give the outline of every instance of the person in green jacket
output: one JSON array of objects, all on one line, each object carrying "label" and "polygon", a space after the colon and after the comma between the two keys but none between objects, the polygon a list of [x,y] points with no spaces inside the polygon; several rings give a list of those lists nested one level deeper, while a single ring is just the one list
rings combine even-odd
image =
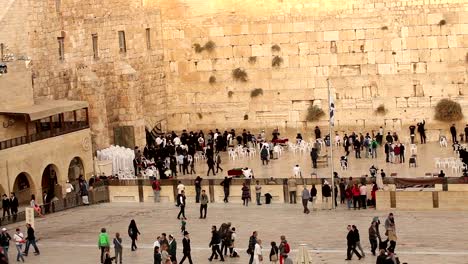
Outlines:
[{"label": "person in green jacket", "polygon": [[104,263],[104,259],[106,251],[109,249],[110,245],[109,236],[106,232],[106,229],[102,227],[101,232],[99,235],[98,242],[98,247],[101,251],[101,264]]}]

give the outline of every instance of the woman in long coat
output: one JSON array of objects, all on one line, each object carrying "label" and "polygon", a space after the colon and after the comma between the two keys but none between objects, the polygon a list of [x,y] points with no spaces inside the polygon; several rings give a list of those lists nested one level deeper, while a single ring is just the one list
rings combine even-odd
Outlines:
[{"label": "woman in long coat", "polygon": [[140,235],[140,233],[137,227],[135,220],[132,219],[129,225],[128,230],[129,237],[131,238],[132,242],[131,246],[131,250],[134,251],[137,249],[136,242],[137,238],[138,240],[138,235]]}]

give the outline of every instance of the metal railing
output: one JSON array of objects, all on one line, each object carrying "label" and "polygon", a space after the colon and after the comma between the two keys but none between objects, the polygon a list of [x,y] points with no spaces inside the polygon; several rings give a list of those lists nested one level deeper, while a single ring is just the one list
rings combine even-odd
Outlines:
[{"label": "metal railing", "polygon": [[37,141],[46,139],[62,135],[89,128],[89,125],[83,121],[78,122],[71,122],[63,127],[58,128],[54,128],[51,130],[41,132],[29,135],[30,136],[23,136],[6,140],[0,142],[0,150],[14,147],[25,144],[31,143]]},{"label": "metal railing", "polygon": [[[74,208],[83,205],[81,197],[79,193],[76,192],[68,194],[65,198],[50,202],[51,203],[41,205],[41,214],[45,215],[66,210]],[[109,193],[108,186],[102,186],[96,187],[89,191],[89,204],[94,204],[105,203],[109,202]],[[15,215],[5,216],[0,218],[0,225],[6,225],[14,223],[19,222],[25,221],[26,218],[25,211],[20,211]]]}]

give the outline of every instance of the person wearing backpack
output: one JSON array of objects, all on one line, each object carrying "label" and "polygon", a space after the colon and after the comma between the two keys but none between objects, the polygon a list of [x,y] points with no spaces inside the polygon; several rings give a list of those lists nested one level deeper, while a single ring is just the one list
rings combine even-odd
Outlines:
[{"label": "person wearing backpack", "polygon": [[290,250],[290,247],[284,235],[283,235],[280,237],[281,241],[279,248],[280,256],[280,264],[283,264],[284,259],[284,255],[285,255],[289,254]]}]

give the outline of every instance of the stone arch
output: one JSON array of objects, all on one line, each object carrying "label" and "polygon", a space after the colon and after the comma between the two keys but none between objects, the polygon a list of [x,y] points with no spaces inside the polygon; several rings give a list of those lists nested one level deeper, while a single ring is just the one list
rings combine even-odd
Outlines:
[{"label": "stone arch", "polygon": [[48,164],[43,171],[41,179],[41,195],[43,195],[43,193],[47,193],[48,197],[48,201],[42,201],[45,203],[50,201],[49,199],[51,199],[55,196],[61,197],[60,196],[60,194],[56,194],[57,191],[60,191],[60,188],[57,188],[58,181],[59,175],[58,167],[54,164]]},{"label": "stone arch", "polygon": [[28,173],[24,172],[20,172],[16,177],[13,186],[13,191],[18,199],[20,205],[21,204],[28,204],[31,198],[31,195],[34,194],[34,183],[31,177]]},{"label": "stone arch", "polygon": [[68,169],[68,175],[67,179],[71,182],[73,182],[77,181],[80,175],[85,175],[84,165],[83,161],[80,157],[76,156],[70,161]]}]

